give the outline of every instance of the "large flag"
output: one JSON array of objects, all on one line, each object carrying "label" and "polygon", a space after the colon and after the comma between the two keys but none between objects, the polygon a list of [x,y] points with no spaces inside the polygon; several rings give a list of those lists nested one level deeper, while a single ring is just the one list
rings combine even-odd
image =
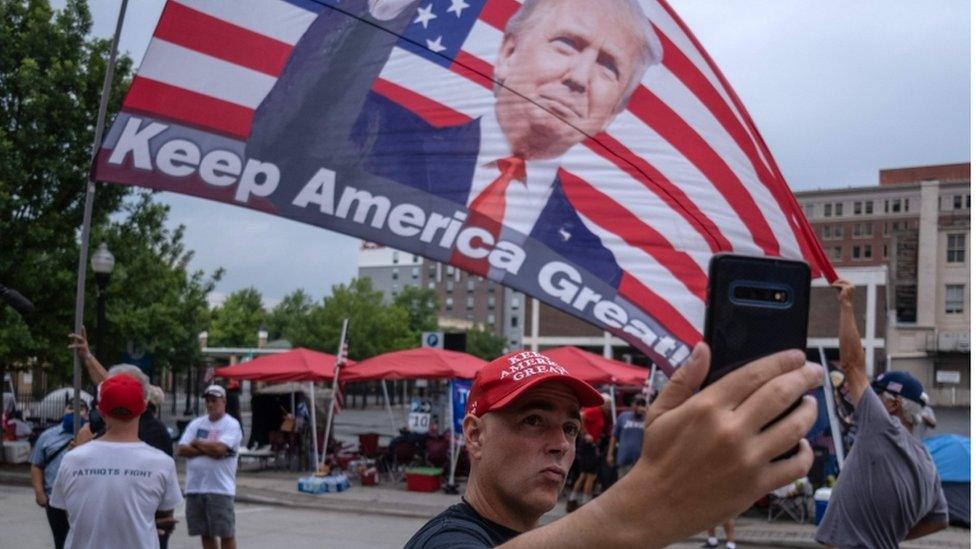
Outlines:
[{"label": "large flag", "polygon": [[93,168],[96,179],[189,194],[272,213],[399,248],[491,278],[610,331],[644,351],[668,373],[681,364],[701,337],[709,257],[723,251],[807,260],[815,276],[836,277],[761,136],[728,83],[693,35],[664,0],[169,0],[119,115],[105,138]]}]

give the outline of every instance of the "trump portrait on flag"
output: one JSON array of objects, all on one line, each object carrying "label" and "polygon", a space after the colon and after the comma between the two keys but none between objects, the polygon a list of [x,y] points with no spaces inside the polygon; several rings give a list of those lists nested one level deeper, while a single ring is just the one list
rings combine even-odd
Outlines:
[{"label": "trump portrait on flag", "polygon": [[[492,77],[494,103],[478,118],[454,124],[443,114],[412,108],[401,90],[377,87],[376,79],[399,39],[396,33],[426,28],[435,17],[455,18],[459,26],[467,3],[456,0],[440,15],[416,1],[360,1],[355,18],[346,14],[356,2],[342,2],[337,10],[325,10],[298,43],[283,73],[256,113],[247,155],[279,164],[285,181],[306,182],[321,165],[332,167],[355,163],[367,172],[452,201],[468,209],[466,224],[481,227],[497,239],[502,227],[534,239],[614,286],[622,275],[612,255],[581,220],[560,185],[561,160],[574,146],[604,130],[625,106],[649,65],[661,62],[662,48],[636,0],[526,0],[505,26]],[[488,276],[488,262],[454,252],[451,262],[472,272]],[[445,55],[444,34],[421,39],[428,55]]]}]

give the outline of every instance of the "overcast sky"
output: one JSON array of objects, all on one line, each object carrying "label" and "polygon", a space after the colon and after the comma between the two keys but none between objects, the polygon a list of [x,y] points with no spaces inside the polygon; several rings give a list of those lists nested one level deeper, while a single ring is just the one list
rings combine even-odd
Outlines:
[{"label": "overcast sky", "polygon": [[[749,111],[793,190],[876,185],[880,168],[970,161],[970,9],[968,1],[851,0],[670,0],[673,6],[721,69]],[[158,198],[171,206],[170,223],[187,225],[186,244],[197,252],[193,266],[209,270],[222,266],[227,270],[216,297],[253,284],[271,304],[297,287],[319,297],[327,294],[332,285],[355,277],[359,241],[336,233],[228,205],[162,192]],[[120,48],[138,61],[145,52],[164,0],[137,0],[130,2]],[[95,35],[111,37],[121,0],[91,0]]]}]

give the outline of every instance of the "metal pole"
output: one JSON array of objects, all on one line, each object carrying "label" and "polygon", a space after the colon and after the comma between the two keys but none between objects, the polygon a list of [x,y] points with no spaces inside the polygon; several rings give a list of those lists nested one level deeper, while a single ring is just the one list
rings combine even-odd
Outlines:
[{"label": "metal pole", "polygon": [[823,347],[821,346],[819,350],[822,365],[824,372],[824,395],[827,406],[828,418],[836,453],[838,460],[838,470],[842,471],[844,459],[844,450],[842,437],[833,397],[833,386],[830,379],[828,365]]},{"label": "metal pole", "polygon": [[611,405],[612,423],[615,427],[617,419],[616,396],[616,388],[615,384],[610,385]]},{"label": "metal pole", "polygon": [[452,488],[455,486],[455,476],[456,462],[455,451],[454,451],[456,442],[455,438],[454,421],[453,415],[454,413],[454,382],[452,379],[449,384],[448,407],[449,411],[447,415],[449,419],[450,427],[450,471],[449,475],[448,486]]},{"label": "metal pole", "polygon": [[[97,320],[95,348],[98,356],[102,357],[103,360],[110,360],[105,352],[104,345],[104,331],[106,320],[105,302],[106,302],[104,285],[98,279],[97,298]],[[100,278],[96,272],[96,279]]]},{"label": "metal pole", "polygon": [[317,470],[319,460],[318,459],[317,427],[316,422],[317,409],[316,407],[314,387],[314,382],[310,381],[309,385],[311,400],[311,420],[313,455],[313,471]]},{"label": "metal pole", "polygon": [[332,391],[332,396],[327,416],[327,421],[324,438],[322,458],[324,463],[327,453],[330,433],[334,417],[336,405],[335,399],[339,381],[341,365],[343,358],[343,353],[348,324],[348,318],[343,320],[339,344],[336,357],[333,374]]},{"label": "metal pole", "polygon": [[[76,303],[74,323],[74,333],[81,333],[83,321],[86,271],[87,267],[91,221],[95,189],[95,181],[89,180],[86,187],[86,191],[80,245],[76,291]],[[114,34],[102,89],[91,156],[93,161],[99,149],[104,130],[106,113],[116,61],[118,43],[127,7],[128,0],[122,0]],[[77,353],[73,353],[73,387],[74,433],[79,432],[81,418],[78,412],[80,408],[81,374],[81,364]]]},{"label": "metal pole", "polygon": [[381,385],[385,404],[389,417],[391,424],[393,438],[398,435],[398,431],[396,425],[393,415],[389,396],[385,382],[385,380],[380,380]]}]

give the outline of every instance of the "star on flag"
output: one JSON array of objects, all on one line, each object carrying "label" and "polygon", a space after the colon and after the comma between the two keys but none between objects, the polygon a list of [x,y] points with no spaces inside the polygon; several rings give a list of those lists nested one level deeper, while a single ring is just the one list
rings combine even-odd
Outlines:
[{"label": "star on flag", "polygon": [[433,12],[433,5],[431,2],[427,7],[423,8],[418,7],[417,10],[418,14],[416,18],[413,22],[422,24],[422,25],[426,30],[429,22],[438,17]]},{"label": "star on flag", "polygon": [[463,0],[451,0],[451,6],[447,10],[448,13],[455,13],[458,18],[460,18],[464,9],[465,9],[471,6]]}]

